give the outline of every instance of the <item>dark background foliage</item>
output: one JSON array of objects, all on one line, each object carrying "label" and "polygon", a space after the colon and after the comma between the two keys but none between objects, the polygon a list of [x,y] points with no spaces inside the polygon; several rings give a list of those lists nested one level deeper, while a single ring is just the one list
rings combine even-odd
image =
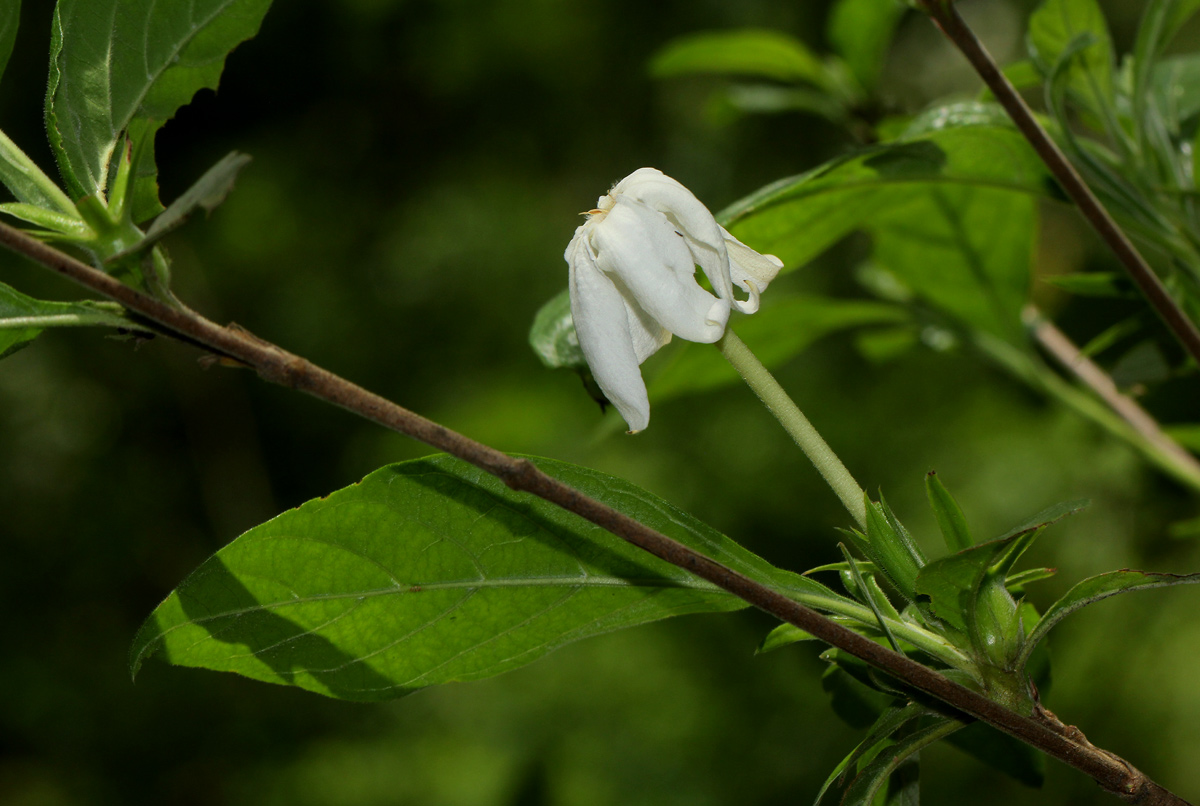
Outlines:
[{"label": "dark background foliage", "polygon": [[[601,414],[571,374],[544,372],[524,342],[533,312],[566,283],[561,253],[582,211],[612,182],[643,164],[665,169],[717,209],[766,182],[813,166],[849,147],[842,131],[802,114],[729,120],[713,114],[707,80],[652,81],[644,66],[657,47],[682,32],[749,25],[784,29],[820,49],[826,2],[567,2],[546,0],[287,0],[270,11],[260,35],[232,53],[219,93],[203,92],[159,137],[163,198],[170,199],[232,148],[255,156],[226,205],[169,240],[181,297],[219,321],[234,321],[446,424],[505,450],[554,456],[624,476],[679,504],[778,564],[799,569],[834,560],[844,513],[775,424],[742,388],[656,406],[651,429],[632,439]],[[159,340],[139,345],[86,332],[53,332],[0,366],[0,799],[4,804],[760,804],[805,802],[856,738],[827,707],[813,646],[753,656],[771,621],[759,614],[686,618],[574,645],[531,667],[491,681],[434,689],[382,707],[347,704],[229,676],[152,664],[131,684],[124,655],[139,622],[197,563],[248,527],[425,448],[237,370],[201,367],[193,350]],[[936,467],[981,534],[998,533],[1054,501],[1090,496],[1095,506],[1045,537],[1031,561],[1061,570],[1031,596],[1043,606],[1081,577],[1122,566],[1179,571],[1200,570],[1196,544],[1165,537],[1168,524],[1193,514],[1189,497],[1099,430],[960,352],[919,349],[887,364],[867,362],[846,335],[825,340],[783,370],[781,379],[866,487],[881,487],[918,536],[932,534],[920,477]],[[1200,591],[1186,589],[1111,601],[1073,619],[1056,632],[1053,710],[1184,795],[1200,793],[1200,695],[1195,685]],[[1109,803],[1087,779],[1052,765],[1046,790],[1029,792],[949,748],[924,753],[928,803]],[[18,46],[0,91],[0,126],[43,165],[51,164],[40,120],[51,2],[26,0]],[[886,97],[899,110],[975,85],[922,19],[905,19],[889,64]],[[842,296],[860,295],[847,269],[869,246],[853,238],[779,285]],[[1078,266],[1105,259],[1068,213],[1057,210],[1045,226],[1043,258]],[[1028,4],[964,3],[1001,56],[1016,55]],[[73,298],[78,292],[13,257],[0,255],[2,280],[41,298]],[[1108,3],[1117,44],[1126,47],[1140,4]]]}]

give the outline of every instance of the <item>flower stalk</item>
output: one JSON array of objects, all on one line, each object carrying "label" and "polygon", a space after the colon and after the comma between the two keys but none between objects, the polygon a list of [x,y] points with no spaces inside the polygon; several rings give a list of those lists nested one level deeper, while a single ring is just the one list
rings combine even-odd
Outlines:
[{"label": "flower stalk", "polygon": [[722,338],[716,343],[720,351],[810,460],[841,501],[861,529],[866,530],[866,514],[863,490],[839,458],[770,372],[732,330],[726,329]]}]

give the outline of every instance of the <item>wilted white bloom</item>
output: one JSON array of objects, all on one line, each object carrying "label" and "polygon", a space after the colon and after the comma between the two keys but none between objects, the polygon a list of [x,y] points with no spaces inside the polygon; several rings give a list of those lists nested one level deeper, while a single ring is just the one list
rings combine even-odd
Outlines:
[{"label": "wilted white bloom", "polygon": [[[628,423],[631,434],[645,428],[649,420],[649,402],[639,365],[675,335],[694,342],[714,343],[723,335],[731,310],[753,314],[759,307],[759,296],[783,265],[775,256],[758,254],[721,227],[703,204],[681,184],[653,168],[641,168],[620,181],[586,213],[587,221],[578,227],[564,255],[569,265],[571,310],[581,348],[598,385]],[[699,286],[694,275],[699,265],[716,295]],[[734,284],[746,293],[743,300],[734,296]]]}]

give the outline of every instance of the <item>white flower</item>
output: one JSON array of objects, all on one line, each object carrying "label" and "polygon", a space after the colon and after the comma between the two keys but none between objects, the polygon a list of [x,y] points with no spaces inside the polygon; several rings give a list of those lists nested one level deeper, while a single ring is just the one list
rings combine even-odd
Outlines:
[{"label": "white flower", "polygon": [[[681,184],[653,168],[641,168],[620,181],[587,214],[588,220],[578,227],[564,255],[569,265],[571,310],[581,348],[599,387],[628,423],[631,434],[646,428],[649,420],[649,403],[639,365],[675,335],[694,342],[715,343],[723,334],[731,310],[753,314],[759,307],[759,296],[783,265],[772,255],[760,255],[719,226],[707,208]],[[697,264],[703,271],[716,295],[702,288],[694,277]],[[734,284],[747,294],[744,300],[734,296]]]}]

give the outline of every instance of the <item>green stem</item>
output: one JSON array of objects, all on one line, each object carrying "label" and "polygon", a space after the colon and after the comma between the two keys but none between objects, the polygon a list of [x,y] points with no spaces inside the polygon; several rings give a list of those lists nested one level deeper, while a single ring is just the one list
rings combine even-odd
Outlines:
[{"label": "green stem", "polygon": [[866,529],[866,515],[863,490],[845,466],[772,375],[747,346],[728,327],[724,335],[716,344],[724,356],[784,428],[811,461],[861,528]]}]

